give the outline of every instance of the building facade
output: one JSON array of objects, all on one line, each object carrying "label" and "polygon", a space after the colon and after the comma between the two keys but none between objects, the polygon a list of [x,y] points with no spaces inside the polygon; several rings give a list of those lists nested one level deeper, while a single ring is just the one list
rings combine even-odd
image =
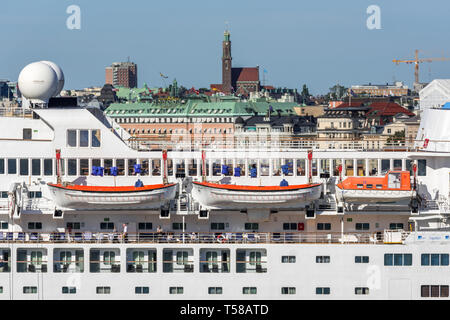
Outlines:
[{"label": "building facade", "polygon": [[134,88],[138,86],[137,75],[137,64],[130,62],[115,62],[110,66],[105,68],[105,83],[110,84],[114,86],[118,86],[130,88]]}]

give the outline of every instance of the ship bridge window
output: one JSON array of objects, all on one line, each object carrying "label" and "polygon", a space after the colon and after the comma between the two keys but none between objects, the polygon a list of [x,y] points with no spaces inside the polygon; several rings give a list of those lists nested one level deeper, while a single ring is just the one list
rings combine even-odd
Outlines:
[{"label": "ship bridge window", "polygon": [[79,133],[79,147],[89,147],[89,130],[80,130]]}]

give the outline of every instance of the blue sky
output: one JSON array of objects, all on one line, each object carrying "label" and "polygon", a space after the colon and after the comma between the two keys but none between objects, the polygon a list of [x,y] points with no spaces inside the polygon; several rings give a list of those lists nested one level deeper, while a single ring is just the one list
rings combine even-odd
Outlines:
[{"label": "blue sky", "polygon": [[[141,87],[145,81],[149,86],[163,86],[159,72],[168,76],[167,83],[176,78],[179,84],[189,87],[209,87],[209,83],[221,83],[221,43],[226,20],[231,31],[233,66],[258,66],[267,70],[266,83],[279,87],[301,88],[306,83],[313,94],[323,94],[336,83],[348,86],[355,84],[405,81],[407,85],[413,85],[414,65],[394,65],[393,58],[413,58],[414,50],[419,48],[421,57],[450,56],[449,25],[450,0],[390,0],[303,1],[299,0],[209,0],[173,1],[133,0],[122,1],[110,0],[17,0],[3,2],[0,7],[0,25],[3,39],[0,51],[0,77],[16,81],[21,69],[28,63],[39,60],[51,60],[62,66],[66,79],[65,89],[72,89],[104,85],[104,68],[113,62],[130,60],[138,64],[138,80]],[[450,78],[450,62],[421,63],[421,82],[438,78]],[[70,30],[66,28],[67,7],[73,4],[81,8],[81,30]],[[381,30],[369,30],[365,24],[369,15],[365,12],[369,5],[378,5],[381,10]]]}]

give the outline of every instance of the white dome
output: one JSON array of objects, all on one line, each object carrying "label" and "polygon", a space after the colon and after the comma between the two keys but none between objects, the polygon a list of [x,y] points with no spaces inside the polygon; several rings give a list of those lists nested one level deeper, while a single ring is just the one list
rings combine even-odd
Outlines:
[{"label": "white dome", "polygon": [[55,92],[52,96],[57,96],[62,90],[64,86],[65,81],[64,76],[64,74],[62,70],[58,65],[53,62],[49,61],[40,61],[50,66],[55,72],[57,76],[58,82],[58,86]]},{"label": "white dome", "polygon": [[36,62],[28,65],[20,72],[18,80],[18,86],[20,91],[24,97],[36,103],[44,103],[48,102],[49,98],[55,93],[58,86],[58,80],[56,72],[47,64],[40,62]]}]

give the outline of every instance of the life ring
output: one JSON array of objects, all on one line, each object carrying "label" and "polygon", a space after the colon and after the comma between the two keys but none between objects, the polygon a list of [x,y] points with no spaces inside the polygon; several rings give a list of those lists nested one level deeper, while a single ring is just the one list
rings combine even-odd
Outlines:
[{"label": "life ring", "polygon": [[221,234],[217,236],[217,241],[220,243],[225,243],[227,241],[226,237]]}]

